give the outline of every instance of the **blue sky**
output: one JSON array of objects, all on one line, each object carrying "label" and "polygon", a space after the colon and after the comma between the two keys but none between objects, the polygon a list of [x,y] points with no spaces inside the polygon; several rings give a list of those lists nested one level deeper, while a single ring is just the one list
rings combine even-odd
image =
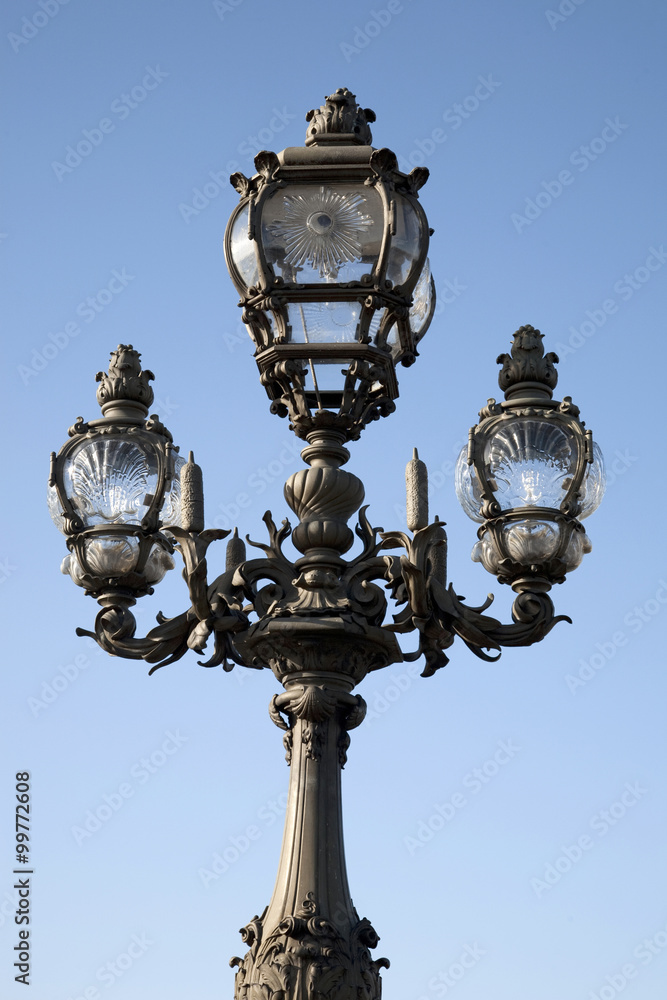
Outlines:
[{"label": "blue sky", "polygon": [[[45,499],[48,459],[78,415],[96,416],[94,376],[119,342],[134,344],[155,376],[155,410],[204,468],[208,522],[263,538],[262,514],[287,515],[281,484],[301,463],[287,423],[270,414],[221,252],[225,224],[238,199],[226,175],[253,171],[253,151],[303,144],[306,112],[343,85],[377,113],[373,142],[432,172],[420,195],[434,232],[430,256],[440,301],[416,366],[401,370],[396,413],[366,429],[347,467],[365,480],[370,520],[387,529],[404,527],[404,467],[416,445],[431,471],[432,511],[448,522],[451,580],[472,605],[494,590],[498,617],[508,620],[511,595],[469,559],[476,527],[457,506],[452,463],[487,397],[498,396],[496,359],[519,326],[531,322],[560,357],[558,394],[572,396],[608,460],[608,496],[586,525],[594,550],[553,595],[558,612],[572,616],[537,647],[505,651],[499,664],[483,664],[457,643],[447,669],[426,680],[401,663],[369,677],[362,686],[371,717],[355,731],[343,780],[348,868],[355,905],[373,921],[392,966],[383,976],[385,998],[509,998],[659,1000],[667,980],[667,917],[664,630],[667,611],[667,566],[658,503],[663,488],[664,306],[667,247],[664,189],[665,11],[653,2],[404,0],[371,4],[241,0],[166,2],[20,0],[3,11],[6,154],[1,238],[5,270],[3,399],[7,412],[0,579],[6,649],[2,705],[3,776],[0,888],[0,993],[22,996],[13,980],[12,861],[15,772],[32,772],[33,1000],[134,1000],[231,995],[229,956],[244,953],[237,930],[268,903],[278,859],[287,776],[280,737],[265,709],[278,684],[269,672],[201,670],[194,653],[149,679],[145,665],[109,658],[75,635],[75,626],[92,627],[96,605],[58,571],[66,546],[49,519]],[[185,608],[184,584],[176,571],[142,604],[140,627]],[[89,815],[110,801],[114,812],[87,838],[76,834]],[[213,881],[201,876],[225,850],[233,862]],[[244,849],[249,825],[261,834]]]}]

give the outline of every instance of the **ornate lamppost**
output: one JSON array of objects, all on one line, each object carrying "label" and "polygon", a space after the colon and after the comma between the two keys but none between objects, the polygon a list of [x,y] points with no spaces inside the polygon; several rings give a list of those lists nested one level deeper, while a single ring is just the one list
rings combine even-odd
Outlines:
[{"label": "ornate lamppost", "polygon": [[[298,520],[293,532],[286,519],[279,529],[267,511],[268,544],[251,542],[262,554],[250,560],[236,532],[228,542],[226,571],[211,583],[207,581],[206,548],[230,532],[205,529],[201,472],[191,456],[185,463],[158,417],[150,417],[152,372],[141,369],[139,354],[128,344],[112,353],[109,372],[97,374],[102,418],[86,423],[79,417],[60,453],[53,453],[48,495],[51,512],[70,549],[62,568],[102,606],[90,635],[110,654],[145,660],[155,670],[213,642],[207,666],[270,668],[285,690],[270,701],[270,717],[280,729],[291,773],[284,836],[275,890],[269,905],[240,932],[249,951],[236,959],[236,1000],[317,1000],[323,998],[377,1000],[384,959],[370,957],[379,940],[368,919],[360,919],[350,899],[343,848],[340,775],[350,743],[349,731],[362,723],[366,705],[354,688],[374,669],[424,656],[426,677],[448,662],[445,652],[458,635],[478,657],[496,659],[502,646],[529,645],[542,639],[558,620],[548,593],[591,547],[580,520],[598,507],[605,486],[601,456],[571,399],[553,401],[556,355],[544,355],[541,333],[527,325],[515,332],[511,353],[499,356],[504,402],[488,401],[459,459],[455,486],[464,510],[481,525],[472,557],[516,592],[510,625],[485,614],[491,599],[476,609],[466,606],[446,579],[446,536],[442,522],[428,523],[426,468],[416,455],[407,467],[408,532],[375,530],[365,514],[363,482],[342,468],[350,456],[346,446],[371,422],[395,409],[397,363],[411,365],[433,315],[435,295],[427,257],[429,228],[416,194],[429,176],[423,167],[403,175],[392,151],[371,147],[372,111],[359,108],[352,93],[340,89],[308,116],[307,146],[257,154],[255,176],[230,178],[242,198],[227,227],[225,250],[271,407],[304,442],[304,467],[287,480],[284,497]],[[183,557],[191,607],[138,638],[131,606],[172,568],[175,548]],[[347,522],[357,510],[362,552],[346,561],[355,536]],[[403,653],[395,634],[414,631],[420,635],[416,651]],[[388,624],[387,591],[399,611]],[[283,550],[289,535],[298,555],[294,558]]]}]

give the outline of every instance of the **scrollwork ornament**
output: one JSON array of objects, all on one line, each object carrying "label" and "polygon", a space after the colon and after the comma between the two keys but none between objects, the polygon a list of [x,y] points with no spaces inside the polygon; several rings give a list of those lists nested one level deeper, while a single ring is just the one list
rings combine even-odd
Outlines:
[{"label": "scrollwork ornament", "polygon": [[262,938],[262,922],[257,918],[240,932],[251,948],[244,958],[234,957],[229,964],[237,968],[235,987],[235,1000],[312,1000],[316,998],[331,1000],[380,1000],[380,969],[390,967],[387,958],[372,960],[369,949],[377,946],[379,938],[368,919],[359,920],[345,940],[332,922],[321,915],[313,893],[309,894],[295,913],[286,915],[273,932]]},{"label": "scrollwork ornament", "polygon": [[[580,409],[577,405],[573,403],[571,396],[564,396],[564,397],[558,408],[559,412],[568,414],[575,418],[579,418],[580,413]],[[582,426],[585,424],[581,421]]]},{"label": "scrollwork ornament", "polygon": [[351,741],[349,734],[344,730],[340,735],[338,741],[338,760],[342,770],[347,762],[347,754]]},{"label": "scrollwork ornament", "polygon": [[306,757],[312,760],[317,761],[321,759],[324,742],[324,732],[322,726],[318,723],[309,721],[304,723],[301,734],[301,740],[306,749]]},{"label": "scrollwork ornament", "polygon": [[293,750],[293,737],[292,730],[288,728],[283,737],[283,744],[285,751],[285,759],[288,765],[291,765]]},{"label": "scrollwork ornament", "polygon": [[83,420],[83,416],[78,416],[74,424],[68,429],[68,436],[71,437],[88,433],[89,429],[89,424]]},{"label": "scrollwork ornament", "polygon": [[[438,522],[415,532],[413,539],[401,532],[382,533],[383,543],[386,547],[403,546],[408,554],[401,558],[401,574],[393,577],[392,585],[395,599],[406,606],[394,618],[394,630],[401,632],[418,630],[420,634],[419,647],[414,653],[403,654],[406,660],[415,660],[423,655],[427,664],[421,676],[429,677],[449,662],[444,652],[458,635],[472,652],[481,659],[491,661],[498,659],[502,646],[529,645],[540,640],[560,621],[571,621],[567,616],[555,616],[552,602],[548,594],[527,589],[516,596],[512,613],[514,625],[505,625],[484,613],[493,601],[491,594],[479,608],[465,605],[452,586],[444,587],[434,569],[438,563],[433,554],[434,547],[447,540],[442,525]],[[497,656],[490,655],[490,649],[498,652]]]},{"label": "scrollwork ornament", "polygon": [[[160,435],[170,442],[174,441],[172,435],[156,414],[152,414],[147,420],[145,426],[146,430]],[[126,432],[132,431],[132,428],[128,428]]]},{"label": "scrollwork ornament", "polygon": [[234,592],[231,582],[233,571],[219,577],[209,586],[207,582],[206,550],[213,541],[226,537],[230,532],[212,529],[198,533],[172,527],[170,531],[185,562],[184,574],[192,603],[187,611],[173,618],[167,618],[160,613],[157,617],[158,625],[143,638],[135,638],[136,622],[130,608],[131,602],[119,594],[97,614],[94,633],[78,627],[77,635],[91,637],[109,653],[132,659],[142,659],[153,665],[149,673],[178,660],[190,649],[200,652],[204,649],[210,636],[214,635],[215,645],[213,656],[201,665],[210,667],[221,665],[227,671],[240,661],[233,644],[233,636],[249,627],[238,593]]},{"label": "scrollwork ornament", "polygon": [[486,406],[479,411],[479,416],[483,421],[483,419],[501,415],[503,411],[502,406],[496,402],[495,398],[489,398]]}]

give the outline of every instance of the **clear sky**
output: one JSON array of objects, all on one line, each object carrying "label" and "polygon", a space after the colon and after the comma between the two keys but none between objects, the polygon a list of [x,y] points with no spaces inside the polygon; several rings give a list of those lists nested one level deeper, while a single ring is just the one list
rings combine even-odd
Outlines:
[{"label": "clear sky", "polygon": [[[226,180],[232,170],[252,173],[254,152],[304,143],[306,112],[343,85],[377,113],[373,144],[393,148],[404,165],[426,164],[432,175],[420,194],[434,232],[430,257],[440,302],[416,366],[401,371],[396,413],[366,429],[347,467],[364,479],[373,524],[404,527],[404,467],[415,445],[432,472],[433,511],[449,523],[451,580],[473,605],[495,590],[497,615],[508,620],[511,594],[469,559],[476,527],[457,506],[452,463],[487,397],[498,396],[496,359],[521,324],[532,323],[561,358],[558,394],[573,396],[607,458],[609,485],[603,505],[586,524],[594,549],[554,596],[558,612],[572,616],[537,647],[505,651],[499,664],[483,664],[457,642],[448,668],[425,680],[400,663],[368,678],[360,689],[372,711],[353,739],[343,779],[349,876],[357,910],[372,920],[392,965],[383,975],[385,999],[538,1000],[663,1000],[667,978],[667,914],[664,631],[667,618],[667,563],[660,514],[664,477],[665,153],[665,8],[651,0],[511,0],[314,1],[18,0],[2,12],[5,155],[1,236],[5,281],[2,387],[5,451],[0,583],[4,626],[0,840],[0,996],[26,996],[14,977],[13,868],[14,774],[32,773],[32,1000],[217,998],[232,995],[231,956],[245,951],[237,930],[268,903],[277,864],[288,770],[266,704],[279,687],[270,672],[202,670],[194,653],[149,678],[144,664],[109,658],[75,635],[75,626],[92,627],[97,605],[58,570],[66,548],[45,507],[48,459],[78,415],[96,416],[94,376],[119,342],[134,344],[155,374],[156,411],[204,468],[208,521],[263,541],[262,513],[287,516],[281,483],[301,462],[287,423],[270,414],[222,255],[223,232],[238,196]],[[158,611],[179,614],[188,601],[179,571],[171,573],[140,612],[144,632]],[[231,864],[213,880],[201,875],[224,852]],[[98,810],[107,819],[88,837],[77,833]]]}]

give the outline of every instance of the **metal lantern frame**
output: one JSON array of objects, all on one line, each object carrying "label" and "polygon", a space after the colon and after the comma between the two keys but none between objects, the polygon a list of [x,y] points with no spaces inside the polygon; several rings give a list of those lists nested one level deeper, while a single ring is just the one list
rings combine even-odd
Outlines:
[{"label": "metal lantern frame", "polygon": [[[558,376],[554,365],[559,359],[553,351],[544,356],[541,332],[528,325],[515,332],[511,355],[502,353],[496,361],[504,365],[499,375],[499,383],[506,392],[506,399],[500,403],[491,398],[479,414],[481,421],[469,431],[467,462],[474,471],[484,522],[477,531],[480,541],[488,534],[495,550],[499,583],[510,583],[515,589],[528,579],[533,587],[547,589],[551,584],[564,582],[567,566],[566,556],[574,534],[586,534],[578,516],[581,512],[582,489],[587,472],[594,459],[592,432],[581,422],[579,409],[568,396],[561,402],[551,398]],[[510,423],[527,421],[545,421],[562,430],[575,454],[563,498],[558,508],[531,505],[503,508],[496,495],[497,485],[491,475],[486,458],[489,444]],[[523,562],[513,557],[508,548],[505,526],[521,522],[528,523],[550,521],[559,527],[558,544],[548,560]]]},{"label": "metal lantern frame", "polygon": [[[86,423],[81,416],[68,431],[69,437],[58,453],[52,452],[49,486],[55,489],[63,516],[63,530],[67,537],[67,547],[78,561],[83,572],[81,579],[86,593],[97,598],[103,595],[124,593],[137,597],[152,593],[153,589],[144,571],[155,543],[169,553],[173,553],[173,544],[161,530],[162,524],[160,517],[166,494],[174,478],[176,449],[171,434],[155,414],[148,418],[148,409],[153,401],[153,391],[148,382],[155,377],[149,370],[141,371],[140,356],[130,345],[121,345],[112,353],[109,373],[99,372],[95,379],[101,383],[97,395],[104,416]],[[112,438],[128,441],[153,457],[156,468],[156,485],[152,495],[147,495],[147,510],[140,524],[114,523],[87,526],[72,501],[65,483],[65,472],[69,461],[85,443],[101,443]],[[87,554],[90,541],[114,538],[136,538],[138,542],[136,561],[131,571],[110,576],[100,576],[91,565]]]},{"label": "metal lantern frame", "polygon": [[[427,260],[430,230],[417,193],[428,178],[428,169],[421,167],[403,174],[391,149],[372,149],[368,121],[375,118],[371,111],[359,109],[351,92],[341,89],[327,99],[327,106],[310,114],[311,125],[305,147],[291,147],[277,154],[263,150],[254,158],[258,173],[250,179],[237,172],[230,179],[242,199],[231,217],[225,235],[225,255],[230,275],[241,296],[242,317],[256,346],[255,358],[274,412],[290,416],[293,428],[300,438],[324,422],[343,430],[347,440],[356,439],[368,421],[393,410],[398,391],[395,364],[412,365],[418,353],[416,344],[429,326],[435,307],[435,285],[430,277],[431,304],[417,331],[410,324],[412,296]],[[280,191],[288,196],[295,186],[332,191],[351,184],[366,186],[377,192],[382,208],[382,231],[379,254],[370,271],[354,281],[312,282],[288,281],[277,273],[268,259],[262,235],[262,219],[267,205]],[[316,303],[358,303],[360,310],[354,341],[334,342],[293,341],[288,306]],[[397,200],[404,199],[417,220],[419,250],[403,283],[394,285],[386,276],[396,235]],[[233,255],[233,232],[247,214],[247,235],[254,245],[258,279],[249,286]],[[341,364],[341,390],[306,391],[306,365],[332,364]],[[351,414],[349,393],[363,394],[370,405]],[[392,348],[386,340],[395,326],[399,342]],[[339,419],[317,417],[317,411],[337,411]],[[371,328],[379,315],[377,329]]]}]

